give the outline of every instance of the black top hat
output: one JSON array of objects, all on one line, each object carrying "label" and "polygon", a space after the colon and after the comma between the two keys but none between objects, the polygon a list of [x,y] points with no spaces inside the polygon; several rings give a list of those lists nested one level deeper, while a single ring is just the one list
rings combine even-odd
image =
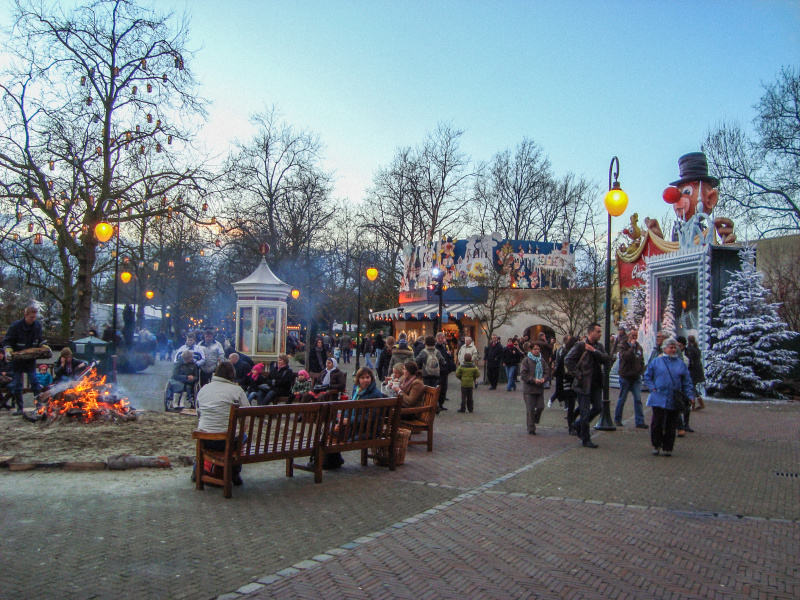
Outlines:
[{"label": "black top hat", "polygon": [[708,168],[707,159],[704,153],[700,152],[694,152],[681,156],[678,160],[680,174],[681,178],[671,183],[672,186],[678,186],[684,183],[694,181],[703,181],[709,183],[715,188],[719,186],[719,179],[708,174]]}]

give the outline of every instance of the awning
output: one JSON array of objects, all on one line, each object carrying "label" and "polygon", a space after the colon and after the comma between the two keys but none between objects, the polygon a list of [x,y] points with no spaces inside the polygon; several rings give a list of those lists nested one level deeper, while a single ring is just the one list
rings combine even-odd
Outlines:
[{"label": "awning", "polygon": [[[370,320],[396,320],[400,319],[404,320],[415,319],[436,319],[439,309],[438,303],[417,302],[407,304],[390,309],[371,313]],[[465,316],[474,318],[473,313],[469,304],[463,304],[447,303],[443,306],[443,310],[451,319],[460,319]]]}]

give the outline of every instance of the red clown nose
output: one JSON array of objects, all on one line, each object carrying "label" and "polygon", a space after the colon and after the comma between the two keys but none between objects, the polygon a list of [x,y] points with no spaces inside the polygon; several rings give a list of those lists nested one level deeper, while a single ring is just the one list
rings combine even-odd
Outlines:
[{"label": "red clown nose", "polygon": [[664,201],[669,204],[674,204],[681,198],[681,194],[677,187],[671,186],[666,188],[662,194]]}]

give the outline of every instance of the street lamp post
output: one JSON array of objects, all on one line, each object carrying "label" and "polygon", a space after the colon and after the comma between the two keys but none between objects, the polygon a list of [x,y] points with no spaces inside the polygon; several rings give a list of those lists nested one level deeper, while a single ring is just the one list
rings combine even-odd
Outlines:
[{"label": "street lamp post", "polygon": [[95,234],[97,238],[101,243],[105,243],[110,239],[112,235],[116,234],[114,257],[114,282],[113,291],[112,324],[113,339],[112,346],[112,382],[116,383],[117,379],[116,374],[116,356],[117,318],[118,286],[119,272],[119,251],[120,221],[119,206],[117,203],[117,226],[115,232],[113,226],[103,220],[95,226]]},{"label": "street lamp post", "polygon": [[[356,349],[356,362],[355,367],[357,373],[360,368],[360,349],[361,306],[361,293],[363,269],[363,253],[359,252],[358,269],[358,290],[357,313]],[[378,275],[378,271],[374,266],[370,266],[366,271],[367,277],[370,281],[374,281]]]},{"label": "street lamp post", "polygon": [[[628,204],[627,194],[622,190],[618,180],[619,174],[619,160],[615,155],[612,159],[609,169],[609,190],[605,196],[604,203],[608,214],[607,225],[607,253],[606,278],[604,339],[606,352],[610,355],[611,351],[611,289],[612,285],[611,270],[611,222],[612,216],[617,217],[623,214]],[[610,412],[610,364],[604,369],[603,392],[603,404],[601,418],[595,426],[596,430],[612,431],[616,430]]]}]

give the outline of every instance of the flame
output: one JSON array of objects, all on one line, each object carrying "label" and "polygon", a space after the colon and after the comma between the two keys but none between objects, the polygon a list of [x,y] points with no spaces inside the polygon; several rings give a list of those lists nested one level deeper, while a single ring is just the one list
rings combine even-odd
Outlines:
[{"label": "flame", "polygon": [[53,395],[48,402],[38,409],[38,413],[49,421],[65,414],[69,417],[73,417],[82,422],[87,423],[96,420],[110,411],[123,414],[131,413],[131,407],[125,398],[117,400],[112,393],[112,385],[106,383],[106,377],[99,375],[93,367],[88,373],[70,387]]}]

